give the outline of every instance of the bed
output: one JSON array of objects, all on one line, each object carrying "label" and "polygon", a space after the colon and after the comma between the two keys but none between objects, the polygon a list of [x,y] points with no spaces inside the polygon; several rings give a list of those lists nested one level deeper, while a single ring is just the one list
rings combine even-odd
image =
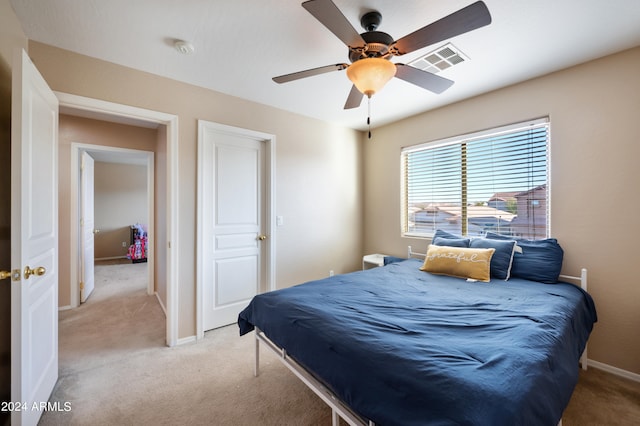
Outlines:
[{"label": "bed", "polygon": [[[578,380],[579,360],[584,353],[589,335],[597,318],[593,301],[585,289],[567,282],[550,284],[512,276],[505,280],[493,278],[486,282],[424,271],[423,259],[409,258],[382,267],[340,275],[258,295],[239,315],[238,323],[241,336],[255,330],[256,342],[256,376],[258,372],[260,342],[277,352],[284,363],[332,408],[334,425],[340,416],[350,424],[411,425],[473,424],[478,425],[558,424]],[[587,283],[584,269],[580,277],[565,277]],[[581,365],[587,367],[585,355]]]}]

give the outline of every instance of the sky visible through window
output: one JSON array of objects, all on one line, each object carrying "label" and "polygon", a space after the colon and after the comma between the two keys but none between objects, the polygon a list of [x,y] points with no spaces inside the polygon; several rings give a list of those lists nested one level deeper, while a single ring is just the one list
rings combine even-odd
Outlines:
[{"label": "sky visible through window", "polygon": [[[542,128],[534,131],[528,130],[510,134],[508,138],[502,136],[471,141],[467,144],[467,166],[468,196],[467,200],[468,204],[486,203],[493,194],[504,192],[519,192],[526,191],[546,183],[547,178],[546,155],[546,129]],[[411,153],[407,160],[408,187],[410,196],[409,204],[440,203],[460,203],[462,198],[461,193],[462,168],[461,161],[461,143],[453,144]]]}]

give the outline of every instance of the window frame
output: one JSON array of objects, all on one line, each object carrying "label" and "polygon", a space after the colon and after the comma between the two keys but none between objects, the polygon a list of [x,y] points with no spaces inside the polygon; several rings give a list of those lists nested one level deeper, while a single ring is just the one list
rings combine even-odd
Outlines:
[{"label": "window frame", "polygon": [[[546,151],[545,155],[546,167],[545,183],[546,187],[546,225],[546,234],[544,238],[548,238],[551,234],[550,222],[551,210],[551,160],[550,156],[551,144],[551,122],[548,116],[491,128],[479,131],[454,136],[402,147],[400,156],[401,184],[401,237],[429,239],[433,237],[433,233],[409,231],[408,181],[407,162],[407,154],[426,149],[432,149],[455,145],[460,145],[471,143],[475,140],[480,140],[537,127],[546,127]],[[462,195],[461,201],[466,199],[466,195]]]}]

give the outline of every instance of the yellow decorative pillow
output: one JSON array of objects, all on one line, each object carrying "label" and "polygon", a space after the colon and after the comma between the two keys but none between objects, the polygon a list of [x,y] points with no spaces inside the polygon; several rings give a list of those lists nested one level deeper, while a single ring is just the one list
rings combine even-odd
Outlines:
[{"label": "yellow decorative pillow", "polygon": [[486,248],[478,249],[444,246],[429,245],[424,264],[420,270],[436,274],[448,275],[463,278],[469,278],[485,282],[490,282],[490,262],[495,250],[494,248]]}]

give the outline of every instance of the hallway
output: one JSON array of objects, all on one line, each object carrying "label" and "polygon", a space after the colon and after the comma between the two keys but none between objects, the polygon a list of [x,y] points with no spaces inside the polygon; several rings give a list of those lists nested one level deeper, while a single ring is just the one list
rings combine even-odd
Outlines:
[{"label": "hallway", "polygon": [[97,263],[95,267],[95,290],[86,302],[76,309],[59,312],[59,379],[70,379],[74,375],[95,367],[115,362],[126,356],[165,346],[165,316],[155,295],[150,296],[146,294],[147,280],[147,263],[134,264],[109,262],[103,264]]}]

